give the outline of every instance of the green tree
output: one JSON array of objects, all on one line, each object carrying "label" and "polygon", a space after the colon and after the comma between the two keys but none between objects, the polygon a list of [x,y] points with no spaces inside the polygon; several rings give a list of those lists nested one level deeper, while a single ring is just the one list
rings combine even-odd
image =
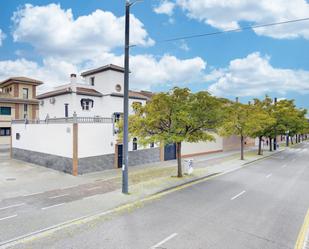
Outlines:
[{"label": "green tree", "polygon": [[153,142],[157,143],[168,144],[175,143],[177,152],[178,177],[182,177],[181,148],[182,142],[188,142],[211,141],[215,138],[208,132],[218,127],[223,117],[222,104],[222,100],[211,96],[208,92],[204,91],[193,93],[187,88],[175,88],[167,93],[159,93],[153,96],[151,100],[144,106],[138,105],[134,105],[135,114],[130,116],[129,123],[129,132],[131,137],[137,137],[140,144],[148,144]]},{"label": "green tree", "polygon": [[[254,112],[258,113],[257,118],[258,116],[260,125],[256,131],[252,133],[252,137],[256,137],[259,139],[258,154],[258,155],[262,155],[262,143],[263,137],[269,137],[272,132],[273,134],[274,128],[275,123],[276,125],[276,120],[273,114],[274,105],[272,105],[272,101],[267,95],[264,100],[260,101],[259,99],[255,99],[254,102],[254,108],[255,108]],[[271,147],[271,142],[270,144],[270,149]]]},{"label": "green tree", "polygon": [[269,122],[269,118],[267,114],[255,105],[249,105],[236,102],[231,103],[225,107],[226,115],[223,124],[220,129],[220,135],[227,136],[236,135],[240,137],[241,160],[244,160],[244,142],[245,138],[250,137],[256,137],[256,134],[261,131],[265,128],[265,122]]}]

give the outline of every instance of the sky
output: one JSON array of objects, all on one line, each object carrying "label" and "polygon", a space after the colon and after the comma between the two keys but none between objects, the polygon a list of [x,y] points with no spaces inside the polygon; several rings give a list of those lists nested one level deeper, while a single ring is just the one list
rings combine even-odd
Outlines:
[{"label": "sky", "polygon": [[[221,0],[145,0],[131,7],[131,37],[130,42],[133,46],[130,52],[130,88],[137,90],[166,91],[176,86],[188,87],[194,91],[205,90],[216,96],[231,98],[239,97],[245,103],[253,98],[263,98],[266,94],[272,97],[295,99],[298,106],[309,109],[309,21],[295,23],[211,36],[167,42],[163,40],[177,37],[221,31],[243,27],[305,18],[309,18],[309,0],[261,0],[257,1]],[[49,90],[56,86],[68,83],[70,73],[78,73],[111,63],[123,66],[124,25],[124,0],[60,0],[56,1],[42,0],[0,1],[0,80],[15,76],[25,76],[44,81],[44,85],[38,91],[43,92]]]}]

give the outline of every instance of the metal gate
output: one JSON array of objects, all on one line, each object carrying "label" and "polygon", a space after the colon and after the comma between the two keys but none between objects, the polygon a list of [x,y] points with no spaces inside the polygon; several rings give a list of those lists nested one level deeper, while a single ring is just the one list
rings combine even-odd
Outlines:
[{"label": "metal gate", "polygon": [[117,155],[118,153],[117,157],[118,161],[117,166],[118,164],[118,168],[122,168],[123,160],[123,145],[121,144],[116,145],[118,146],[117,151]]},{"label": "metal gate", "polygon": [[165,145],[164,150],[164,159],[165,161],[172,160],[176,159],[176,144],[167,144],[169,145]]}]

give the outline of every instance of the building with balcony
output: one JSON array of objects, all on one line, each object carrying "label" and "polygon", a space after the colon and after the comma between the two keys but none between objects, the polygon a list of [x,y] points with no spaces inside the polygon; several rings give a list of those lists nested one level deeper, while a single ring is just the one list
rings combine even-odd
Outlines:
[{"label": "building with balcony", "polygon": [[15,119],[23,119],[27,118],[32,119],[36,119],[38,116],[38,107],[39,102],[36,98],[36,87],[44,83],[41,81],[29,78],[23,77],[12,77],[0,82],[0,145],[10,144],[11,130],[11,121]]}]

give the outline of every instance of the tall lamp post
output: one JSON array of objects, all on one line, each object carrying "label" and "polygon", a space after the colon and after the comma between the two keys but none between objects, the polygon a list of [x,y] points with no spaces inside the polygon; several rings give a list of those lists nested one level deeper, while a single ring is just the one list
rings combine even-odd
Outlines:
[{"label": "tall lamp post", "polygon": [[126,0],[125,9],[125,47],[124,66],[125,70],[124,77],[124,114],[123,137],[123,154],[122,177],[122,193],[127,194],[129,193],[128,188],[128,118],[129,96],[129,60],[130,38],[130,7],[134,5],[134,4],[143,1],[141,0],[137,0],[133,2]]},{"label": "tall lamp post", "polygon": [[[277,150],[277,128],[275,124],[274,133],[274,142],[273,147],[274,145],[274,150]],[[277,98],[274,98],[274,104],[276,110],[277,101]]]}]

